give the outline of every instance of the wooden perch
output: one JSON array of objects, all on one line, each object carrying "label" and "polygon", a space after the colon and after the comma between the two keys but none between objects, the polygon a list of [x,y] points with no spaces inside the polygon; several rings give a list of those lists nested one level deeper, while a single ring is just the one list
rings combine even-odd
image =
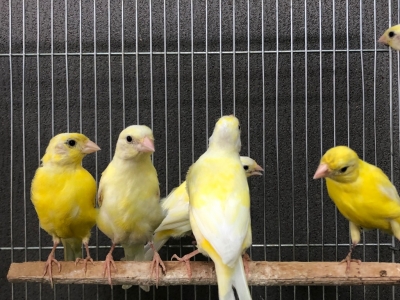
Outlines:
[{"label": "wooden perch", "polygon": [[[292,285],[364,285],[381,284],[388,285],[400,283],[400,264],[392,263],[363,262],[359,265],[352,262],[349,274],[345,274],[346,264],[335,262],[279,262],[249,261],[250,273],[248,277],[249,285],[267,286]],[[195,261],[191,262],[192,272],[192,279],[187,278],[185,263],[166,261],[167,273],[160,276],[159,285],[216,285],[216,279],[213,262],[201,262]],[[55,284],[108,284],[107,279],[103,277],[103,261],[96,261],[93,265],[89,264],[85,275],[81,264],[75,266],[74,262],[61,262],[62,270],[58,272],[57,267],[53,264],[53,280]],[[123,262],[116,262],[117,271],[112,270],[112,281],[114,285],[130,284],[137,285],[155,285],[154,275],[150,279],[150,262]],[[11,282],[36,282],[49,283],[48,276],[43,277],[44,262],[27,262],[23,263],[12,263],[6,278]]]}]

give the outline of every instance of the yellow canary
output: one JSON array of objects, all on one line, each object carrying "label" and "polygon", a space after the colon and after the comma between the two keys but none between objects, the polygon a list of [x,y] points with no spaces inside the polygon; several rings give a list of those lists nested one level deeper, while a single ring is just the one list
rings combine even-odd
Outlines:
[{"label": "yellow canary", "polygon": [[239,120],[233,116],[223,116],[217,122],[210,140],[208,149],[189,169],[186,180],[189,199],[189,215],[191,228],[196,239],[199,252],[210,257],[214,261],[217,278],[219,299],[235,299],[232,286],[235,287],[239,299],[252,299],[247,284],[242,258],[242,254],[251,244],[252,239],[250,213],[250,198],[247,180],[240,160],[239,153],[241,146]]},{"label": "yellow canary", "polygon": [[350,252],[343,261],[347,262],[347,272],[350,268],[352,250],[360,242],[360,228],[367,229],[379,229],[400,239],[400,199],[396,189],[388,178],[381,169],[360,159],[355,151],[345,146],[338,146],[328,150],[321,159],[320,164],[314,176],[314,179],[325,178],[328,193],[340,212],[349,222],[352,245]]},{"label": "yellow canary", "polygon": [[379,42],[388,46],[394,49],[395,50],[400,50],[400,24],[393,26],[386,30],[383,35],[379,38],[378,42]]},{"label": "yellow canary", "polygon": [[[114,156],[102,175],[99,186],[98,201],[100,207],[97,222],[98,228],[112,240],[112,246],[106,258],[104,269],[111,286],[111,264],[115,268],[112,253],[116,244],[121,244],[124,250],[126,260],[145,261],[144,244],[152,240],[153,233],[162,221],[163,217],[160,201],[159,183],[156,170],[151,162],[151,155],[155,150],[153,133],[149,127],[141,125],[134,125],[128,127],[121,132],[118,139]],[[157,252],[154,252],[154,262],[158,267],[158,262],[163,266],[162,262]],[[144,290],[148,291],[149,287],[142,286]],[[123,286],[124,289],[131,286]]]},{"label": "yellow canary", "polygon": [[64,245],[65,260],[81,260],[81,243],[85,245],[87,256],[84,261],[86,270],[87,261],[92,261],[88,247],[91,228],[95,225],[97,212],[95,206],[96,182],[90,173],[81,166],[84,155],[100,150],[98,146],[83,134],[75,133],[61,133],[52,138],[42,159],[42,163],[36,172],[31,184],[31,199],[39,218],[41,228],[51,235],[53,239],[53,247],[45,264],[44,275],[48,272],[50,280],[52,285],[52,262],[56,263],[60,272],[61,267],[54,254],[55,250],[61,239]]},{"label": "yellow canary", "polygon": [[[161,201],[161,205],[164,211],[165,217],[159,227],[155,231],[153,238],[154,247],[157,251],[171,238],[179,238],[190,234],[191,230],[189,218],[189,199],[186,187],[186,180],[179,187],[174,189],[168,196]],[[262,175],[263,169],[258,165],[256,161],[249,157],[241,156],[240,159],[247,178],[254,175]],[[145,247],[146,255],[145,253],[146,260],[150,260],[153,256],[153,250],[148,244]]]}]

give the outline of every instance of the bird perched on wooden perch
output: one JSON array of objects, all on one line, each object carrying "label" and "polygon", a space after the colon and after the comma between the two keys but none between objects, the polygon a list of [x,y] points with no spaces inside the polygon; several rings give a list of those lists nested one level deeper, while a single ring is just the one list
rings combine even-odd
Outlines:
[{"label": "bird perched on wooden perch", "polygon": [[87,262],[92,260],[89,253],[88,244],[91,228],[95,225],[97,212],[95,206],[96,182],[90,173],[82,167],[82,159],[88,154],[101,150],[98,146],[83,134],[77,133],[61,133],[52,138],[42,159],[42,164],[37,170],[32,181],[31,192],[31,199],[39,218],[40,226],[53,237],[53,247],[45,264],[44,275],[48,272],[52,285],[52,262],[56,263],[60,272],[61,267],[59,262],[55,259],[55,250],[61,239],[64,246],[64,260],[73,260],[77,262],[82,258],[81,249],[82,243],[85,245],[87,256],[84,260],[84,269],[86,273]]},{"label": "bird perched on wooden perch", "polygon": [[[189,197],[187,193],[186,180],[180,186],[172,190],[170,194],[165,198],[161,202],[165,217],[159,227],[155,231],[153,238],[154,247],[157,251],[171,238],[179,238],[191,234],[191,230],[189,218]],[[263,169],[258,165],[256,161],[249,157],[245,156],[241,156],[240,158],[246,177],[257,175],[262,175]],[[146,260],[150,260],[153,256],[153,250],[148,243],[145,247],[146,255],[145,253]]]},{"label": "bird perched on wooden perch", "polygon": [[210,257],[214,262],[217,277],[219,300],[235,299],[233,285],[240,299],[252,299],[247,284],[242,258],[242,254],[251,244],[252,239],[250,215],[250,198],[247,180],[240,160],[239,153],[241,146],[239,120],[233,116],[224,116],[217,121],[206,152],[190,167],[186,180],[189,199],[189,214],[191,228],[196,239],[199,252]]},{"label": "bird perched on wooden perch", "polygon": [[[102,175],[99,185],[98,197],[99,211],[97,222],[98,228],[112,240],[112,246],[105,260],[104,270],[111,286],[111,266],[115,267],[112,253],[116,244],[121,244],[124,250],[125,260],[145,261],[144,244],[152,240],[152,235],[163,219],[163,215],[160,203],[159,183],[156,170],[151,162],[151,155],[155,150],[153,133],[149,127],[142,125],[134,125],[128,127],[121,132],[118,139],[114,156]],[[154,266],[158,269],[160,263],[165,272],[165,267],[156,250],[153,259]],[[145,291],[149,291],[149,286],[141,286]],[[159,272],[155,271],[158,280]],[[124,289],[131,286],[123,286]]]},{"label": "bird perched on wooden perch", "polygon": [[360,242],[360,229],[379,229],[400,239],[400,199],[396,189],[389,179],[381,169],[360,159],[355,151],[346,146],[338,146],[328,150],[322,157],[318,168],[314,175],[314,179],[325,178],[328,193],[340,212],[349,222],[350,232],[352,243],[351,249],[347,256],[343,261],[347,263],[346,273],[349,271],[351,261],[360,261],[351,259],[351,254],[354,248]]}]

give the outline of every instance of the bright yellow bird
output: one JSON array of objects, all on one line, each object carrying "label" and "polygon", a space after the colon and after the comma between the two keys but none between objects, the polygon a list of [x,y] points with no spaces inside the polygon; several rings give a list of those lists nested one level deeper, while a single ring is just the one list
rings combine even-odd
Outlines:
[{"label": "bright yellow bird", "polygon": [[[179,238],[191,234],[191,230],[189,218],[189,198],[186,187],[186,180],[179,187],[174,189],[167,197],[162,200],[161,205],[163,209],[165,217],[159,227],[155,231],[153,238],[154,247],[157,251],[171,238]],[[258,165],[256,161],[249,157],[245,156],[241,156],[240,159],[247,178],[254,175],[262,175],[263,169]],[[145,253],[146,260],[150,260],[153,256],[153,249],[147,244],[145,247],[146,255]]]},{"label": "bright yellow bird", "polygon": [[[111,286],[111,264],[115,268],[112,253],[116,244],[121,244],[124,250],[126,260],[145,261],[144,244],[152,240],[153,233],[163,219],[163,215],[160,203],[159,183],[156,170],[151,162],[151,155],[155,150],[153,133],[149,127],[141,125],[134,125],[128,127],[121,132],[118,139],[114,156],[102,175],[99,186],[98,201],[100,207],[97,222],[98,228],[112,240],[112,246],[105,260],[104,272],[107,276]],[[157,266],[159,262],[165,271],[165,269],[157,252],[155,252],[153,263]],[[149,287],[141,286],[144,290],[148,291]],[[123,286],[124,289],[131,286]]]},{"label": "bright yellow bird", "polygon": [[379,42],[388,46],[394,49],[395,50],[400,50],[400,24],[393,26],[386,30],[383,35],[379,38],[378,42]]},{"label": "bright yellow bird", "polygon": [[348,255],[343,261],[347,262],[347,272],[350,268],[351,254],[353,249],[360,242],[360,228],[367,229],[380,229],[385,232],[393,235],[400,240],[400,199],[396,189],[388,178],[381,169],[360,159],[355,151],[345,146],[337,146],[327,151],[321,159],[320,164],[314,176],[314,179],[325,178],[328,194],[344,217],[349,221],[350,232],[352,241],[352,246]]},{"label": "bright yellow bird", "polygon": [[240,299],[251,299],[241,255],[251,244],[252,239],[250,213],[250,198],[247,180],[240,160],[239,153],[241,146],[239,120],[233,116],[224,116],[218,120],[209,141],[209,149],[190,167],[186,180],[189,199],[189,214],[191,228],[196,239],[199,252],[210,257],[214,263],[217,276],[219,299],[235,299],[233,285]]},{"label": "bright yellow bird", "polygon": [[82,160],[85,155],[101,149],[84,135],[77,133],[61,133],[52,138],[42,159],[42,163],[36,172],[31,184],[31,199],[39,218],[40,226],[53,237],[53,247],[45,264],[44,275],[48,272],[50,280],[52,285],[52,262],[56,263],[60,272],[61,267],[54,254],[55,250],[61,239],[64,245],[64,252],[65,260],[81,260],[81,243],[85,245],[87,256],[84,261],[86,270],[87,261],[92,261],[88,247],[91,228],[95,225],[97,212],[95,208],[96,182],[90,173],[82,167]]}]

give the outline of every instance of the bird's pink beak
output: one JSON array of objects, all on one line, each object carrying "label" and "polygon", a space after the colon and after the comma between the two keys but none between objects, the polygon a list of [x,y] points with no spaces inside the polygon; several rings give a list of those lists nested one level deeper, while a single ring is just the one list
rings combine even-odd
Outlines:
[{"label": "bird's pink beak", "polygon": [[388,41],[385,35],[382,35],[378,40],[378,42],[383,44],[388,45]]},{"label": "bird's pink beak", "polygon": [[147,137],[146,136],[140,144],[139,143],[139,148],[141,152],[155,152],[154,142],[150,139]]},{"label": "bird's pink beak", "polygon": [[329,175],[329,171],[330,173],[328,166],[325,164],[320,164],[315,173],[313,179],[318,179],[323,178]]},{"label": "bird's pink beak", "polygon": [[90,140],[89,141],[85,143],[83,148],[82,151],[83,153],[88,154],[101,150],[99,146],[95,143]]},{"label": "bird's pink beak", "polygon": [[264,174],[260,173],[264,171],[262,167],[257,164],[256,165],[254,169],[255,171],[252,172],[251,175],[258,175],[262,176]]}]

